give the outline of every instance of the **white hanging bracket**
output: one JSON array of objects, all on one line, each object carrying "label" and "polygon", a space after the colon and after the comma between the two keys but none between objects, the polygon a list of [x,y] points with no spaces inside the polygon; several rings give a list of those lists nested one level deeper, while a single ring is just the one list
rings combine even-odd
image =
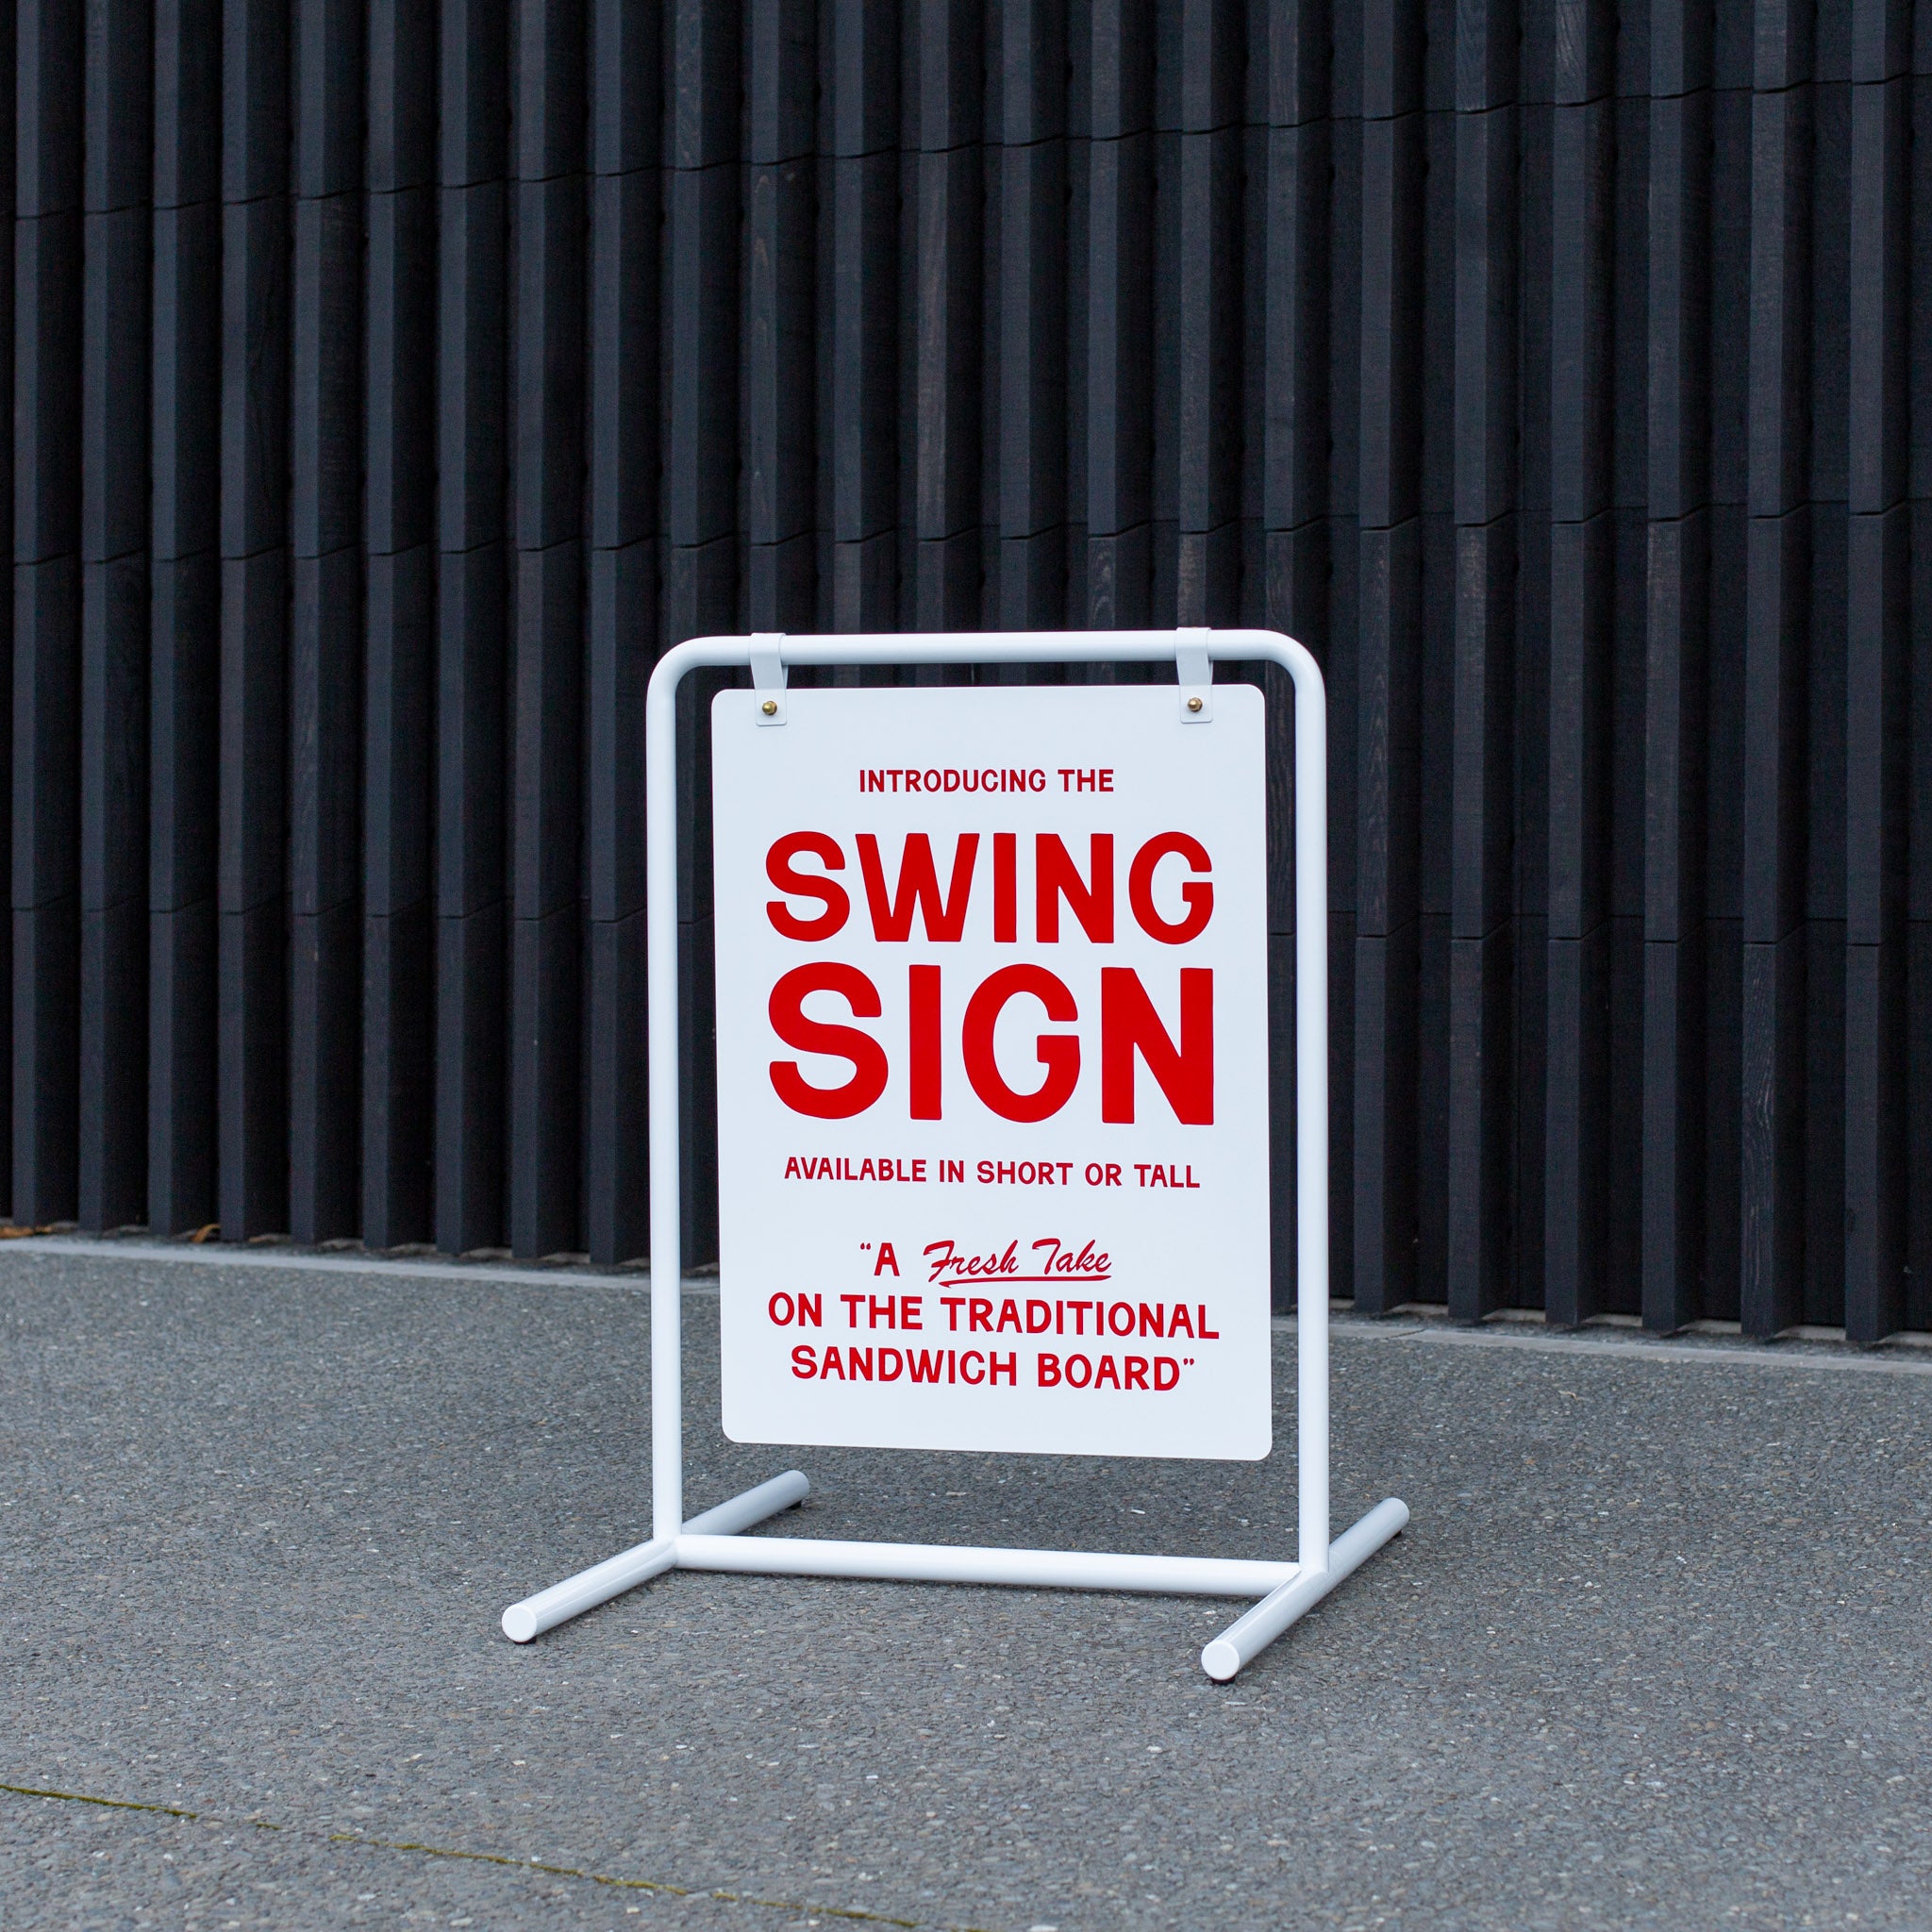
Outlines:
[{"label": "white hanging bracket", "polygon": [[780,651],[785,633],[767,633],[751,635],[749,657],[754,689],[764,695],[756,720],[761,726],[782,726],[786,722],[786,700],[787,673]]},{"label": "white hanging bracket", "polygon": [[1175,659],[1181,723],[1210,723],[1213,715],[1212,671],[1208,643],[1211,633],[1207,627],[1179,629],[1176,633]]}]

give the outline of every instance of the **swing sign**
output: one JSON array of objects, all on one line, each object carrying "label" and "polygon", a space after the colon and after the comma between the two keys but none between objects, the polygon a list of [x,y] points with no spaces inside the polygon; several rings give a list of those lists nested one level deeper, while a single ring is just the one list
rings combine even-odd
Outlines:
[{"label": "swing sign", "polygon": [[712,707],[723,1398],[725,1433],[742,1442],[1253,1459],[1271,1448],[1267,970],[1263,696],[1253,686],[1219,686],[1190,708],[1172,685],[723,691]]}]

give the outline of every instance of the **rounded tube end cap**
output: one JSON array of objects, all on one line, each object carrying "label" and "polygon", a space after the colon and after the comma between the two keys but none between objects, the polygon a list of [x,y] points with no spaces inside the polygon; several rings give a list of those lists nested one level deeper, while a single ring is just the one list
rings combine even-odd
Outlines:
[{"label": "rounded tube end cap", "polygon": [[512,1641],[520,1644],[531,1642],[540,1632],[534,1613],[524,1604],[510,1606],[502,1615],[501,1624],[505,1635]]},{"label": "rounded tube end cap", "polygon": [[1224,1682],[1233,1678],[1241,1669],[1242,1660],[1238,1650],[1224,1638],[1219,1638],[1208,1643],[1201,1655],[1201,1666],[1208,1676],[1218,1682]]}]

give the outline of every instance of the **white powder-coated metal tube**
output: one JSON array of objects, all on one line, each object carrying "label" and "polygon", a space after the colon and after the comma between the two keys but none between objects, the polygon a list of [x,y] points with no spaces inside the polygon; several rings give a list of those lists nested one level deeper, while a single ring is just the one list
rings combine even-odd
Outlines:
[{"label": "white powder-coated metal tube", "polygon": [[682,1535],[731,1536],[803,1501],[810,1487],[803,1473],[790,1470],[687,1521]]},{"label": "white powder-coated metal tube", "polygon": [[[653,1538],[507,1608],[500,1622],[507,1637],[525,1644],[546,1631],[602,1604],[673,1567],[677,1559],[678,1538]],[[694,1517],[685,1530],[727,1537],[801,1501],[809,1489],[806,1476],[791,1470]]]},{"label": "white powder-coated metal tube", "polygon": [[1265,1594],[1294,1579],[1299,1569],[1293,1562],[765,1537],[686,1535],[675,1540],[678,1568],[739,1573],[1225,1596]]},{"label": "white powder-coated metal tube", "polygon": [[527,1643],[544,1632],[609,1600],[673,1567],[676,1559],[676,1538],[661,1538],[639,1544],[505,1609],[500,1622],[506,1636],[517,1643]]},{"label": "white powder-coated metal tube", "polygon": [[1226,1681],[1407,1524],[1409,1513],[1404,1501],[1386,1498],[1330,1545],[1328,1569],[1301,1575],[1274,1591],[1203,1649],[1202,1667],[1216,1681]]}]

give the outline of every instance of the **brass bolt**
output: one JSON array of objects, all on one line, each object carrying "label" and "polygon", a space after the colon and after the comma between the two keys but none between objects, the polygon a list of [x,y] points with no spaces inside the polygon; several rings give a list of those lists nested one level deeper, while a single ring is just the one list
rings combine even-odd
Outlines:
[{"label": "brass bolt", "polygon": [[776,715],[778,708],[777,701],[769,698],[763,701],[761,708],[763,714],[769,717]]},{"label": "brass bolt", "polygon": [[1199,713],[1203,708],[1203,699],[1197,695],[1190,697],[1187,701],[1187,708],[1191,713]]}]

